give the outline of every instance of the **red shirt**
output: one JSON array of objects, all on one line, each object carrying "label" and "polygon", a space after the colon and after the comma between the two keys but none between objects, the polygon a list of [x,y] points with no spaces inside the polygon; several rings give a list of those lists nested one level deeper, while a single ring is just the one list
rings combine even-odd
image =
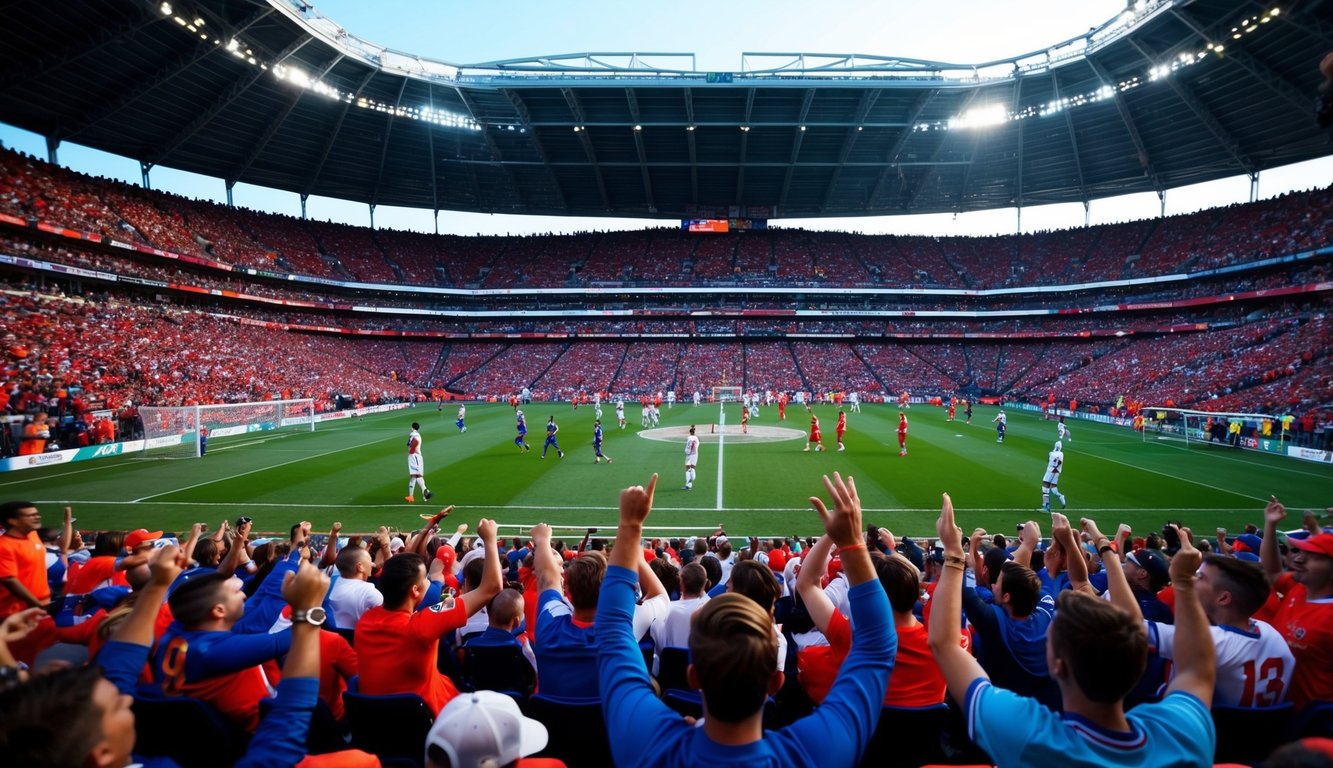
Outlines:
[{"label": "red shirt", "polygon": [[[25,538],[7,534],[0,535],[0,578],[15,578],[41,603],[49,602],[51,594],[46,572],[45,549],[36,532],[32,531]],[[27,602],[16,597],[6,589],[0,586],[0,617],[5,617],[31,607]]]},{"label": "red shirt", "polygon": [[344,718],[345,712],[342,695],[347,688],[345,681],[358,674],[358,658],[356,652],[344,637],[335,632],[325,630],[319,632],[320,660],[320,673],[319,696],[329,707],[335,720],[340,721]]},{"label": "red shirt", "polygon": [[83,595],[88,594],[99,588],[107,586],[129,586],[124,572],[115,570],[117,557],[112,556],[91,557],[85,564],[71,563],[66,583],[65,593],[69,595]]},{"label": "red shirt", "polygon": [[1296,583],[1289,574],[1285,574],[1273,585],[1282,596],[1282,606],[1273,625],[1286,640],[1296,661],[1296,666],[1287,698],[1299,708],[1315,700],[1333,700],[1333,597],[1316,600],[1308,599],[1305,585]]},{"label": "red shirt", "polygon": [[436,714],[458,693],[454,684],[437,669],[439,639],[447,632],[465,626],[467,619],[467,611],[463,597],[447,599],[435,606],[413,613],[390,610],[378,605],[363,614],[355,629],[355,645],[359,660],[359,687],[361,692],[370,695],[414,693],[422,697]]},{"label": "red shirt", "polygon": [[[928,646],[926,625],[919,623],[911,627],[897,627],[898,649],[884,705],[899,707],[924,707],[943,703],[946,695],[946,681]],[[852,631],[849,620],[839,612],[835,611],[826,634],[839,667],[851,648]],[[960,632],[960,646],[967,650],[970,644],[967,635]]]}]

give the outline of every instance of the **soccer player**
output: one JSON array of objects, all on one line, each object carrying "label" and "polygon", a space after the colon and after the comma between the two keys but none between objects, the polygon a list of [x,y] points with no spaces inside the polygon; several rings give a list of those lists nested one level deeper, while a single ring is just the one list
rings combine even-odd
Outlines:
[{"label": "soccer player", "polygon": [[750,417],[750,409],[743,405],[741,420],[742,434],[748,434],[748,425]]},{"label": "soccer player", "polygon": [[601,426],[600,419],[595,421],[593,440],[593,445],[595,452],[595,463],[600,463],[604,457],[609,466],[612,462],[611,457],[604,455],[602,451],[603,431]]},{"label": "soccer player", "polygon": [[966,420],[966,424],[970,425],[972,416],[973,415],[972,402],[969,400],[964,400],[964,412]]},{"label": "soccer player", "polygon": [[861,412],[860,403],[859,392],[854,390],[849,394],[850,408],[851,411],[857,413]]},{"label": "soccer player", "polygon": [[900,456],[907,456],[906,443],[908,427],[908,422],[904,411],[900,411],[900,419],[897,428],[897,435],[900,446]]},{"label": "soccer player", "polygon": [[457,428],[459,429],[460,433],[465,433],[468,427],[465,426],[466,404],[460,404],[458,409],[457,418],[455,422]]},{"label": "soccer player", "polygon": [[424,477],[424,468],[421,450],[422,439],[419,432],[420,424],[413,421],[407,442],[409,479],[408,492],[404,499],[409,503],[414,503],[414,490],[417,485],[421,487],[423,494],[423,499],[429,501],[433,494],[428,490]]},{"label": "soccer player", "polygon": [[689,435],[686,440],[685,445],[685,481],[684,490],[692,490],[692,486],[695,478],[696,468],[698,461],[700,439],[695,435],[696,429],[692,424],[689,429]]},{"label": "soccer player", "polygon": [[996,424],[997,434],[997,443],[1003,443],[1005,435],[1007,418],[1003,410],[1000,410],[997,415],[992,421]]},{"label": "soccer player", "polygon": [[699,407],[701,400],[701,396],[700,392],[696,389],[693,393],[692,400],[695,407]]},{"label": "soccer player", "polygon": [[956,399],[951,398],[948,408],[948,416],[947,421],[951,422],[955,421],[956,407]]},{"label": "soccer player", "polygon": [[822,442],[818,417],[812,413],[811,418],[810,432],[807,445],[803,450],[809,452],[811,444],[815,445],[817,451],[823,451],[824,449]]},{"label": "soccer player", "polygon": [[837,451],[844,451],[845,447],[843,443],[843,440],[846,429],[846,411],[840,410],[835,430],[836,434],[837,446]]},{"label": "soccer player", "polygon": [[899,399],[900,409],[910,409],[910,392],[904,389],[900,394]]},{"label": "soccer player", "polygon": [[1072,436],[1064,422],[1064,417],[1060,415],[1057,427],[1057,433],[1058,439],[1062,441],[1067,440],[1072,442]]},{"label": "soccer player", "polygon": [[559,458],[563,458],[564,454],[560,448],[556,439],[556,435],[559,430],[558,426],[554,423],[554,415],[549,417],[546,427],[546,436],[541,457],[542,459],[546,458],[547,450],[553,446],[556,450]]},{"label": "soccer player", "polygon": [[673,409],[676,401],[676,394],[674,389],[667,391],[666,396],[666,400],[668,405],[668,409]]},{"label": "soccer player", "polygon": [[1062,449],[1062,442],[1057,440],[1048,456],[1048,465],[1042,481],[1042,509],[1050,513],[1050,496],[1054,494],[1059,501],[1062,509],[1066,508],[1067,504],[1065,495],[1058,491],[1059,476],[1062,470],[1064,457]]},{"label": "soccer player", "polygon": [[785,413],[787,401],[786,392],[779,394],[777,402],[778,406],[779,418],[780,421],[785,421]]},{"label": "soccer player", "polygon": [[619,428],[624,430],[626,425],[625,412],[625,405],[622,397],[615,402],[615,410]]},{"label": "soccer player", "polygon": [[513,443],[519,448],[521,453],[525,453],[530,450],[530,445],[526,443],[527,427],[523,411],[519,408],[516,412],[516,423],[517,435]]}]

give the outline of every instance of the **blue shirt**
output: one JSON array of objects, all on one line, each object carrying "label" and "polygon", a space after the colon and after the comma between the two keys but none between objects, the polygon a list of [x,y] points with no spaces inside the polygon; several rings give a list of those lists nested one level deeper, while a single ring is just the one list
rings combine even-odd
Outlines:
[{"label": "blue shirt", "polygon": [[[579,626],[574,621],[571,607],[557,590],[549,589],[539,594],[535,633],[535,651],[539,672],[539,692],[543,695],[574,701],[599,702],[598,689],[590,683],[597,680],[597,647],[593,626]],[[638,661],[642,667],[643,662],[641,654]]]},{"label": "blue shirt", "polygon": [[778,731],[766,731],[761,741],[731,747],[713,742],[702,728],[692,727],[655,696],[638,645],[631,634],[637,572],[616,566],[609,566],[602,586],[596,620],[600,632],[598,648],[598,677],[608,732],[616,735],[611,746],[616,765],[653,766],[743,765],[747,768],[776,768],[788,766],[854,766],[870,741],[884,698],[898,640],[884,592],[876,580],[851,587],[849,594],[854,627],[852,648],[823,704],[815,712]]},{"label": "blue shirt", "polygon": [[600,445],[603,439],[603,432],[601,427],[597,426],[594,430],[594,445]]},{"label": "blue shirt", "polygon": [[994,686],[982,677],[970,685],[965,700],[964,714],[970,737],[996,761],[996,766],[1055,766],[1073,768],[1084,766],[1152,766],[1157,767],[1212,766],[1216,739],[1214,723],[1207,707],[1195,696],[1181,691],[1171,692],[1159,702],[1139,706],[1125,713],[1131,729],[1126,733],[1109,731],[1073,714],[1058,715],[1037,701]]}]

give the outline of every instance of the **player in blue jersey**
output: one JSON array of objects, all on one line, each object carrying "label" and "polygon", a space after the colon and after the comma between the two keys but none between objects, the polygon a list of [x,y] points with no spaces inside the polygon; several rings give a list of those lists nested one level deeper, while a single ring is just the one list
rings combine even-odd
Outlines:
[{"label": "player in blue jersey", "polygon": [[602,453],[603,432],[600,421],[596,419],[594,428],[593,443],[595,454],[595,463],[600,463],[604,457],[609,466],[612,462],[612,458]]},{"label": "player in blue jersey", "polygon": [[547,435],[544,444],[541,459],[546,458],[547,450],[553,446],[556,450],[559,458],[563,458],[564,454],[555,438],[559,430],[558,426],[554,423],[554,417],[552,414],[549,418],[546,428]]},{"label": "player in blue jersey", "polygon": [[530,445],[526,443],[527,428],[523,410],[516,410],[516,423],[517,435],[513,443],[519,448],[521,453],[525,453],[530,449]]}]

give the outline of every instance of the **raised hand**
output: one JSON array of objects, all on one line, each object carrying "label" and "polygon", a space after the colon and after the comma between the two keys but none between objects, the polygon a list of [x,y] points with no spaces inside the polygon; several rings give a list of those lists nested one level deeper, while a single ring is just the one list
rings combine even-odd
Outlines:
[{"label": "raised hand", "polygon": [[948,493],[942,493],[942,500],[941,513],[937,521],[937,537],[946,555],[962,556],[963,552],[962,545],[962,531],[957,527],[954,510],[951,499]]},{"label": "raised hand", "polygon": [[878,539],[883,546],[891,552],[896,550],[897,543],[894,534],[886,528],[878,528]]},{"label": "raised hand", "polygon": [[497,539],[498,533],[498,528],[497,524],[494,520],[484,518],[479,521],[477,528],[477,535],[488,545],[494,545]]},{"label": "raised hand", "polygon": [[1174,525],[1167,525],[1167,529],[1177,529],[1181,547],[1171,559],[1169,569],[1172,582],[1193,578],[1202,563],[1202,553],[1192,545],[1192,536],[1188,529],[1179,529]]},{"label": "raised hand", "polygon": [[1091,541],[1095,544],[1100,540],[1108,537],[1101,533],[1095,521],[1091,518],[1084,517],[1080,520],[1082,531],[1086,533]]},{"label": "raised hand", "polygon": [[1278,525],[1287,515],[1285,506],[1281,504],[1275,496],[1270,495],[1270,499],[1264,510],[1264,519],[1266,524]]},{"label": "raised hand", "polygon": [[831,513],[822,500],[815,496],[809,497],[813,507],[819,514],[826,532],[839,548],[851,546],[863,543],[861,506],[853,478],[849,475],[845,482],[836,471],[831,478],[826,474],[823,478],[823,483],[834,503],[834,509]]},{"label": "raised hand", "polygon": [[549,524],[543,522],[537,524],[530,529],[529,536],[534,543],[534,547],[549,546],[552,534],[552,530]]},{"label": "raised hand", "polygon": [[641,526],[651,512],[658,475],[654,473],[647,486],[632,486],[622,490],[619,501],[620,515],[620,523]]},{"label": "raised hand", "polygon": [[0,625],[0,641],[7,644],[19,641],[26,637],[39,623],[47,614],[44,608],[37,607],[23,610],[6,617]]},{"label": "raised hand", "polygon": [[294,609],[308,609],[320,605],[329,587],[330,578],[307,560],[303,559],[296,573],[288,573],[282,588],[283,599]]},{"label": "raised hand", "polygon": [[188,561],[183,551],[175,545],[169,545],[157,549],[150,555],[147,564],[149,568],[153,585],[169,587],[188,565]]}]

